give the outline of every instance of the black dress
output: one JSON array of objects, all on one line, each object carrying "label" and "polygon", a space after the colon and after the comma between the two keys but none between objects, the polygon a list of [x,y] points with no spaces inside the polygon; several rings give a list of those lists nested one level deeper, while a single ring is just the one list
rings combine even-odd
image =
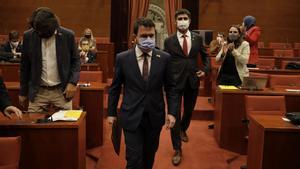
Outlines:
[{"label": "black dress", "polygon": [[222,65],[217,79],[218,85],[230,85],[239,86],[243,83],[242,82],[240,78],[236,68],[235,59],[231,52],[228,51]]}]

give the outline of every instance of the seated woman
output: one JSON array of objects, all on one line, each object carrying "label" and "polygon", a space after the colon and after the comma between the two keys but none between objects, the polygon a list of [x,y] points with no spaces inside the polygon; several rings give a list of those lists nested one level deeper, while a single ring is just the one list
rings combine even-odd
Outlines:
[{"label": "seated woman", "polygon": [[219,72],[217,79],[217,83],[220,85],[230,85],[239,86],[242,84],[243,78],[249,76],[249,72],[247,68],[248,58],[249,60],[250,50],[249,43],[243,39],[242,33],[238,25],[234,25],[230,27],[228,34],[227,42],[226,44],[225,42],[220,51],[216,57],[216,61],[222,63]]},{"label": "seated woman", "polygon": [[82,38],[84,39],[81,39],[79,46],[81,50],[79,52],[80,57],[81,61],[82,64],[87,63],[94,63],[94,62],[96,58],[96,53],[94,51],[90,50],[89,40],[86,38]]},{"label": "seated woman", "polygon": [[[94,37],[93,38],[93,34],[91,30],[92,29],[86,28],[83,33],[83,37],[80,38],[79,44],[82,44],[81,43],[81,42],[83,39],[87,39],[88,41],[89,46],[89,50],[95,52],[97,51],[96,46],[96,41]],[[78,47],[78,49],[81,51],[82,50],[80,45]]]},{"label": "seated woman", "polygon": [[211,41],[210,46],[209,44],[210,54],[213,55],[217,55],[221,48],[223,43],[224,43],[225,39],[225,37],[223,33],[219,32],[218,31],[216,39]]},{"label": "seated woman", "polygon": [[0,53],[1,61],[10,62],[18,62],[20,61],[22,46],[19,36],[19,34],[17,31],[13,30],[12,30],[8,35],[9,40],[4,44],[2,45],[0,49]]}]

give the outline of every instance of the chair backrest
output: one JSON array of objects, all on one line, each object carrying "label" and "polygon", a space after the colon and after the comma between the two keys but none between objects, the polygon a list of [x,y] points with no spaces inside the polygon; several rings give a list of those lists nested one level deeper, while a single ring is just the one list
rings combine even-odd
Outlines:
[{"label": "chair backrest", "polygon": [[287,64],[290,63],[296,63],[300,65],[300,61],[294,61],[285,60],[281,61],[281,69],[285,69]]},{"label": "chair backrest", "polygon": [[294,50],[290,49],[283,49],[285,50],[278,49],[274,49],[273,54],[273,56],[282,57],[294,57]]},{"label": "chair backrest", "polygon": [[75,95],[72,100],[72,109],[76,109],[74,110],[80,109],[80,89],[77,85],[77,91],[76,89]]},{"label": "chair backrest", "polygon": [[276,42],[270,42],[269,45],[270,48],[277,49],[291,49],[292,48],[292,44],[288,43]]},{"label": "chair backrest", "polygon": [[264,48],[265,47],[264,42],[258,42],[258,48]]},{"label": "chair backrest", "polygon": [[271,114],[278,115],[284,115],[286,112],[285,101],[285,97],[283,96],[264,96],[250,95],[246,95],[245,98],[245,106],[246,112],[248,115],[251,114],[258,114],[256,113],[263,114],[268,114],[273,115]]},{"label": "chair backrest", "polygon": [[300,49],[300,43],[296,43],[295,41],[294,45],[294,49]]},{"label": "chair backrest", "polygon": [[258,58],[257,68],[258,66],[258,68],[267,69],[273,69],[275,66],[275,59],[273,58]]},{"label": "chair backrest", "polygon": [[269,82],[271,88],[275,87],[284,86],[288,87],[291,86],[300,86],[300,75],[270,75]]},{"label": "chair backrest", "polygon": [[79,82],[102,82],[103,75],[102,71],[81,71],[80,73],[80,77]]},{"label": "chair backrest", "polygon": [[19,163],[21,150],[21,137],[0,137],[0,168],[15,169],[16,169],[19,167]]}]

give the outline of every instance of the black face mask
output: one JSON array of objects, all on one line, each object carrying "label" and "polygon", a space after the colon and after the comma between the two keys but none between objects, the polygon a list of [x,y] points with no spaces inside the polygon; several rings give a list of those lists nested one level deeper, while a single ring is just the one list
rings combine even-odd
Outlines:
[{"label": "black face mask", "polygon": [[85,39],[86,38],[90,39],[91,37],[91,35],[85,35]]}]

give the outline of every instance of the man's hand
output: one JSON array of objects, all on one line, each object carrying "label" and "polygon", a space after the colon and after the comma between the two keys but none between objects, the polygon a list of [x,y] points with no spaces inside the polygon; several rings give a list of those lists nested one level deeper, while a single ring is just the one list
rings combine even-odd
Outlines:
[{"label": "man's hand", "polygon": [[24,109],[26,107],[26,103],[27,97],[25,96],[19,96],[19,103]]},{"label": "man's hand", "polygon": [[118,119],[114,116],[109,116],[108,115],[107,120],[109,124],[110,125],[111,125]]},{"label": "man's hand", "polygon": [[12,119],[11,115],[9,114],[14,113],[15,113],[18,118],[21,119],[22,119],[22,114],[21,109],[20,111],[17,107],[11,106],[7,106],[9,107],[6,107],[3,113],[4,113],[4,115],[11,119]]},{"label": "man's hand", "polygon": [[197,77],[201,78],[205,76],[205,72],[200,70],[196,72]]},{"label": "man's hand", "polygon": [[65,98],[68,99],[72,99],[74,96],[77,89],[77,86],[73,84],[69,83],[68,83],[66,88],[64,92],[63,93],[65,94]]},{"label": "man's hand", "polygon": [[168,114],[166,118],[166,123],[165,121],[166,129],[170,129],[173,128],[174,124],[175,126],[176,119],[173,115],[169,114]]}]

